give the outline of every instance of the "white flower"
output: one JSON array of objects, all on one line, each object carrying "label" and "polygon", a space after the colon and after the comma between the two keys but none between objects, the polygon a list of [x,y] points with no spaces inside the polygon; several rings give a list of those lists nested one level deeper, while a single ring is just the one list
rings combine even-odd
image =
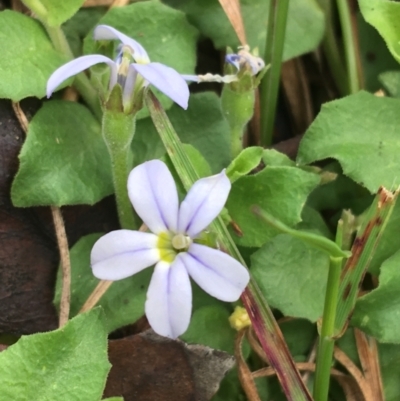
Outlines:
[{"label": "white flower", "polygon": [[[47,97],[50,97],[52,93],[60,84],[70,77],[75,75],[97,64],[105,63],[111,68],[109,87],[110,91],[118,81],[122,86],[124,103],[128,102],[134,90],[147,85],[152,84],[184,109],[188,107],[189,90],[184,78],[177,71],[163,64],[156,62],[151,62],[145,49],[136,41],[130,38],[116,29],[106,25],[98,25],[94,31],[94,40],[119,40],[122,44],[121,50],[115,61],[103,55],[89,55],[80,57],[71,61],[57,69],[50,77],[47,83]],[[132,58],[134,62],[125,62],[124,57],[125,52]]]},{"label": "white flower", "polygon": [[97,278],[107,280],[118,280],[131,276],[147,267],[156,264],[147,294],[145,310],[149,323],[155,332],[166,337],[175,338],[184,333],[189,325],[192,307],[192,294],[189,276],[206,292],[223,301],[232,302],[238,299],[249,281],[249,272],[238,261],[222,251],[199,244],[196,240],[204,229],[217,217],[226,202],[231,186],[230,182],[224,171],[217,175],[201,179],[193,185],[180,206],[176,187],[172,176],[165,164],[157,159],[138,165],[130,174],[128,181],[128,193],[135,210],[152,233],[124,230],[110,232],[96,242],[91,252],[91,262],[93,273]]}]

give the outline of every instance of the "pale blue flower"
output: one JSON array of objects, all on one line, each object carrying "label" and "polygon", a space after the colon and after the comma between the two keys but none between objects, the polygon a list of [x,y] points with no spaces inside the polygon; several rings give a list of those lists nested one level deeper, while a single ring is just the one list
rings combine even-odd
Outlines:
[{"label": "pale blue flower", "polygon": [[[106,63],[110,68],[111,72],[110,76],[109,89],[111,90],[118,81],[123,88],[123,95],[124,103],[129,101],[132,95],[133,91],[150,84],[154,85],[158,89],[183,108],[186,109],[188,105],[189,91],[188,86],[185,80],[176,70],[158,62],[150,62],[148,55],[144,48],[137,42],[114,28],[106,25],[98,25],[94,31],[94,40],[119,40],[122,44],[120,51],[115,61],[103,55],[89,55],[80,57],[71,61],[57,69],[50,77],[47,83],[47,97],[49,97],[60,84],[67,79],[97,64]],[[127,53],[134,62],[128,63],[124,59],[124,53]]]},{"label": "pale blue flower", "polygon": [[127,230],[119,230],[108,233],[96,242],[91,253],[91,262],[93,273],[97,278],[105,280],[119,280],[133,275],[146,268],[156,264],[147,294],[145,310],[149,322],[154,331],[166,337],[175,338],[184,333],[189,325],[192,307],[192,294],[189,276],[207,293],[223,301],[232,302],[238,299],[249,281],[249,274],[246,268],[235,259],[220,250],[208,247],[196,242],[202,232],[220,213],[227,199],[231,186],[230,182],[224,171],[217,175],[201,179],[194,184],[180,205],[176,186],[172,176],[165,164],[157,159],[142,164],[132,170],[128,180],[128,193],[135,210],[152,233]]}]

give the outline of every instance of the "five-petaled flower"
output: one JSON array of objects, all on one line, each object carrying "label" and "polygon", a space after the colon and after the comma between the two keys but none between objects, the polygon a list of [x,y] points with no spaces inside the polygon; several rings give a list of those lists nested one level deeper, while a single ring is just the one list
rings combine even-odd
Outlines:
[{"label": "five-petaled flower", "polygon": [[99,63],[107,63],[111,70],[109,85],[110,90],[118,83],[122,86],[123,92],[123,100],[124,104],[130,101],[133,93],[150,84],[154,85],[158,89],[183,108],[186,109],[188,105],[189,91],[188,86],[183,76],[173,69],[163,64],[156,62],[151,62],[146,51],[139,43],[112,27],[105,25],[98,25],[94,31],[94,40],[112,40],[116,39],[122,42],[119,53],[115,61],[103,55],[89,55],[80,57],[71,61],[57,69],[50,77],[47,83],[47,97],[50,97],[52,93],[63,81]]},{"label": "five-petaled flower", "polygon": [[147,294],[145,310],[149,323],[156,333],[173,339],[185,332],[189,324],[192,306],[192,294],[189,276],[204,290],[213,296],[223,301],[233,302],[238,299],[249,281],[249,274],[246,268],[235,259],[221,251],[195,242],[202,232],[218,215],[226,202],[231,186],[230,182],[224,171],[217,175],[201,179],[195,183],[179,206],[178,193],[172,176],[165,164],[157,159],[144,163],[133,169],[128,178],[128,193],[135,210],[152,233],[127,230],[119,230],[108,233],[96,242],[91,253],[91,263],[94,275],[98,278],[106,280],[119,280],[131,276],[147,267],[156,264]]}]

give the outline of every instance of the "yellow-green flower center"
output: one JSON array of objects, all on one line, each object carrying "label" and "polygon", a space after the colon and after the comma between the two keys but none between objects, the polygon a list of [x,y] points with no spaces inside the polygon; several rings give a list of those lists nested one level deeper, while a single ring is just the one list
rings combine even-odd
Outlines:
[{"label": "yellow-green flower center", "polygon": [[175,258],[177,253],[186,251],[189,247],[191,245],[192,241],[190,237],[183,234],[175,234],[168,232],[164,233],[160,233],[158,236],[157,247],[160,253],[160,259],[165,262],[172,263]]}]

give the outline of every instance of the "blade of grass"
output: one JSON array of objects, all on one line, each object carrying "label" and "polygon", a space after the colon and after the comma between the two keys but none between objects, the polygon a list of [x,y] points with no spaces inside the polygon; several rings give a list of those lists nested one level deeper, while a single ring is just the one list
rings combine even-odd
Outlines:
[{"label": "blade of grass", "polygon": [[289,6],[289,0],[270,0],[270,4],[265,53],[264,57],[265,65],[272,66],[263,79],[260,87],[261,131],[261,145],[267,147],[271,145],[272,141],[275,117],[281,71],[282,59],[288,10]]},{"label": "blade of grass", "polygon": [[393,193],[381,187],[367,213],[354,241],[352,248],[352,256],[348,259],[342,272],[338,301],[335,325],[335,335],[339,337],[345,329],[353,311],[361,283],[376,249],[394,207],[399,191]]},{"label": "blade of grass", "polygon": [[[279,327],[255,280],[251,278],[250,283],[243,293],[241,298],[252,322],[255,331],[271,365],[275,370],[284,392],[289,401],[312,401],[311,395],[302,381]],[[188,158],[176,133],[165,112],[157,99],[149,89],[145,95],[145,102],[150,112],[151,117],[170,158],[186,190],[190,188],[199,177],[194,167]],[[229,254],[245,266],[247,266],[233,241],[222,219],[218,217],[212,225],[212,230],[216,232],[220,239],[223,247]]]}]

